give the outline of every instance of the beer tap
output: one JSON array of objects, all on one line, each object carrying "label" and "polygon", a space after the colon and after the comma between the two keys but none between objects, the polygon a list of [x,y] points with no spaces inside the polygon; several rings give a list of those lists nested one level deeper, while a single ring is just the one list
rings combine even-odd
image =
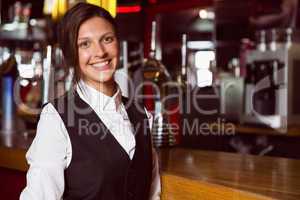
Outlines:
[{"label": "beer tap", "polygon": [[187,34],[183,34],[182,36],[182,40],[181,55],[182,53],[181,60],[181,85],[182,83],[185,87],[187,84]]},{"label": "beer tap", "polygon": [[150,51],[149,56],[145,61],[143,67],[144,74],[144,78],[147,80],[151,80],[155,82],[159,82],[161,78],[162,79],[166,79],[164,78],[170,79],[170,75],[166,68],[161,61],[157,60],[156,57],[156,29],[157,25],[155,21],[152,22],[151,41],[151,47]]},{"label": "beer tap", "polygon": [[154,113],[154,118],[152,132],[153,144],[158,147],[159,146],[167,146],[175,144],[175,139],[173,134],[172,136],[171,130],[169,125],[169,121],[168,117],[165,112],[167,107],[166,102],[164,99],[168,93],[168,86],[164,83],[166,83],[172,79],[169,73],[166,68],[160,60],[156,59],[156,27],[157,25],[155,21],[152,22],[151,41],[151,47],[150,51],[149,56],[145,61],[143,65],[143,70],[144,84],[144,94],[153,96],[155,99],[145,99],[145,105],[149,107],[151,106],[150,111]]},{"label": "beer tap", "polygon": [[269,45],[269,49],[272,51],[276,51],[277,47],[277,41],[276,43],[277,37],[277,33],[275,29],[272,29],[271,32],[271,40]]},{"label": "beer tap", "polygon": [[43,80],[44,84],[43,89],[43,98],[42,102],[43,104],[49,101],[50,98],[52,93],[51,92],[53,88],[50,87],[52,82],[52,78],[50,77],[53,77],[51,71],[51,60],[52,50],[52,46],[49,45],[47,46],[46,57],[43,62]]},{"label": "beer tap", "polygon": [[2,48],[1,52],[0,75],[2,80],[2,127],[2,134],[6,135],[10,135],[15,132],[16,132],[15,120],[16,114],[16,106],[14,100],[14,85],[18,72],[16,66],[16,60],[14,56],[7,48]]},{"label": "beer tap", "polygon": [[266,50],[266,32],[265,30],[261,30],[260,32],[259,30],[258,36],[258,40],[259,42],[257,46],[257,50],[262,51],[260,52],[265,52]]}]

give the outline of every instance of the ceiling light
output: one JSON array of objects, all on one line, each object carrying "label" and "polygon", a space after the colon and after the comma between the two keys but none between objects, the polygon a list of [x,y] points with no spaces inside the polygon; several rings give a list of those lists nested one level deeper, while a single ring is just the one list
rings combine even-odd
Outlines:
[{"label": "ceiling light", "polygon": [[202,8],[199,12],[199,17],[203,19],[207,19],[208,18],[208,14],[207,10],[203,9]]}]

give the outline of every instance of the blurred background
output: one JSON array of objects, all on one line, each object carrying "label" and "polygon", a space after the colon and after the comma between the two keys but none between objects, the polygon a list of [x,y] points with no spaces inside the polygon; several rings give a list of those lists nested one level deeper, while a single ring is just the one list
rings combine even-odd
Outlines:
[{"label": "blurred background", "polygon": [[[57,43],[57,24],[65,12],[78,2],[87,2],[104,7],[115,17],[118,25],[121,52],[120,65],[116,74],[116,79],[122,90],[123,95],[131,97],[143,94],[142,101],[154,117],[152,132],[154,146],[158,149],[178,148],[234,153],[245,155],[267,156],[299,159],[300,131],[300,97],[298,92],[300,69],[300,3],[295,0],[136,0],[0,0],[0,38],[1,132],[0,144],[6,148],[27,150],[34,137],[41,106],[48,101],[61,95],[71,87],[73,71],[65,66],[60,48]],[[12,183],[18,179],[18,193],[24,182],[24,174],[11,171],[1,167],[0,176]],[[9,152],[4,150],[1,154],[4,161]],[[23,162],[13,159],[17,163]]]}]

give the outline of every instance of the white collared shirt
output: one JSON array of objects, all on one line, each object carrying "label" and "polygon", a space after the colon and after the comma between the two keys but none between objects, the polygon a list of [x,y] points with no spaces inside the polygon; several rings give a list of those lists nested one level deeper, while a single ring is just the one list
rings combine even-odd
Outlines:
[{"label": "white collared shirt", "polygon": [[[20,200],[61,200],[64,190],[64,171],[70,164],[72,156],[72,150],[70,138],[63,122],[53,105],[49,103],[43,109],[41,113],[37,128],[37,132],[32,144],[29,149],[26,155],[27,160],[30,167],[27,173],[27,187],[21,192]],[[89,104],[102,121],[132,160],[135,150],[135,138],[133,132],[132,125],[129,120],[125,107],[121,100],[121,93],[119,89],[112,97],[107,96],[91,87],[81,81],[76,89],[79,95],[85,102]],[[160,200],[161,187],[158,163],[156,152],[153,149],[153,162],[152,179],[150,200]],[[150,123],[152,123],[151,115],[147,113]]]},{"label": "white collared shirt", "polygon": [[112,134],[119,143],[127,153],[132,160],[134,154],[135,148],[135,138],[133,132],[133,128],[131,122],[130,122],[124,105],[121,101],[121,92],[119,88],[118,88],[116,93],[111,97],[99,92],[95,89],[81,81],[77,87],[77,91],[80,97],[88,104],[89,104]]}]

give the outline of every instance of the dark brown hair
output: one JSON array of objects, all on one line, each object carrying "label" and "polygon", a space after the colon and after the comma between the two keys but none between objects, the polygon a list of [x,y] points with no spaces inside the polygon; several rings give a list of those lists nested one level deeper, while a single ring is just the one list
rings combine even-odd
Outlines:
[{"label": "dark brown hair", "polygon": [[79,29],[82,23],[91,18],[95,17],[99,17],[103,18],[109,22],[113,27],[116,33],[117,31],[116,22],[109,12],[102,8],[91,4],[85,3],[78,3],[69,10],[66,13],[59,23],[58,26],[58,41],[59,45],[62,50],[64,57],[65,62],[67,66],[74,69],[74,76],[73,80],[76,84],[80,80],[81,74],[79,66],[78,55],[78,48],[77,44],[78,34]]}]

